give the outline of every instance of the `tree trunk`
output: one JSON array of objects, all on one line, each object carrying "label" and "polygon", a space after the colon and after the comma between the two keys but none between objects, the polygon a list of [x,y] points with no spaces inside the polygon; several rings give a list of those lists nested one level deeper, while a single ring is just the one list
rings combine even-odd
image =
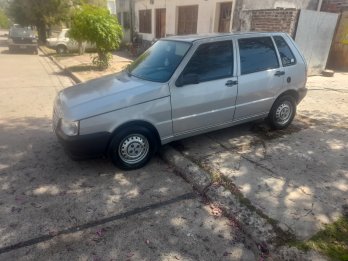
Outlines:
[{"label": "tree trunk", "polygon": [[85,50],[85,46],[82,41],[78,41],[79,52],[79,56],[80,55],[84,54]]},{"label": "tree trunk", "polygon": [[99,68],[100,70],[104,70],[108,68],[109,64],[109,62],[108,53],[103,52],[99,51],[98,53],[99,61]]},{"label": "tree trunk", "polygon": [[38,22],[36,26],[37,26],[38,34],[39,42],[43,44],[47,43],[46,42],[47,35],[46,34],[46,24],[42,22]]}]

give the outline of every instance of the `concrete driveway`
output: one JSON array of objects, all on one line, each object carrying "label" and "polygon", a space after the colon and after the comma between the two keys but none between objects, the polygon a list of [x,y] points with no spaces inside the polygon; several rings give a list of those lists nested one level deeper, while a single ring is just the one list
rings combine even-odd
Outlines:
[{"label": "concrete driveway", "polygon": [[51,129],[51,116],[53,99],[58,91],[72,84],[71,80],[60,72],[57,67],[42,55],[18,54],[8,54],[4,38],[0,38],[0,224],[0,260],[256,260],[250,249],[252,244],[231,221],[220,216],[208,205],[204,204],[187,183],[173,173],[172,169],[157,158],[153,159],[147,167],[133,172],[122,172],[103,159],[80,162],[71,161],[57,142]]}]

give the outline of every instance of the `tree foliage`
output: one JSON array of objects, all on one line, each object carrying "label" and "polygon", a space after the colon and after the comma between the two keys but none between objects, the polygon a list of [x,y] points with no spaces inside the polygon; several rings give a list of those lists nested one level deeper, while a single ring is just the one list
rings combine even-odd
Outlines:
[{"label": "tree foliage", "polygon": [[11,0],[9,7],[9,13],[15,22],[22,25],[29,25],[36,26],[38,30],[39,35],[39,39],[45,43],[47,35],[46,36],[47,27],[57,24],[60,22],[68,19],[69,11],[72,6],[72,2],[69,0]]},{"label": "tree foliage", "polygon": [[0,28],[5,28],[5,29],[9,28],[10,23],[9,19],[4,11],[5,10],[0,9]]},{"label": "tree foliage", "polygon": [[69,36],[79,42],[85,41],[96,44],[96,47],[98,56],[92,60],[93,62],[98,65],[99,68],[104,69],[108,67],[110,59],[110,52],[118,48],[121,42],[123,35],[122,27],[119,24],[116,17],[112,16],[107,9],[89,5],[85,5],[78,9],[77,9],[73,15],[71,22],[71,28],[69,32]]}]

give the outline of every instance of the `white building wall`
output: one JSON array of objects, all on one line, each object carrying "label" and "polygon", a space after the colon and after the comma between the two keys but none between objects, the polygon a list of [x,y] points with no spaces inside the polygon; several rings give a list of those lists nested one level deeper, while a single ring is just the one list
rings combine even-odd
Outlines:
[{"label": "white building wall", "polygon": [[107,2],[107,6],[111,14],[116,15],[116,4],[115,0],[108,0]]},{"label": "white building wall", "polygon": [[[218,28],[219,18],[220,13],[219,8],[219,3],[231,2],[227,0],[161,0],[155,0],[154,4],[150,4],[150,0],[136,0],[134,4],[135,24],[135,31],[139,33],[139,10],[152,9],[152,30],[151,34],[147,34],[141,33],[144,40],[152,41],[155,37],[156,27],[155,10],[159,8],[166,8],[166,35],[176,35],[178,30],[177,31],[178,17],[178,6],[182,6],[199,5],[198,10],[197,33],[200,34],[208,33],[217,32]],[[232,16],[234,12],[235,1],[232,2]],[[230,28],[232,29],[232,25],[233,17],[231,17],[231,24]]]}]

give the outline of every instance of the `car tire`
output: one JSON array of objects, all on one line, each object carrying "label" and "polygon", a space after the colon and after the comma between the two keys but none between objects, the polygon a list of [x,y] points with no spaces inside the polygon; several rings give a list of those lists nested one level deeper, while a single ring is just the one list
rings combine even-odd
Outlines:
[{"label": "car tire", "polygon": [[130,126],[119,130],[113,138],[110,144],[108,153],[110,158],[114,165],[118,167],[123,170],[132,170],[140,168],[146,165],[155,153],[157,149],[157,141],[154,133],[147,128],[142,126]]},{"label": "car tire", "polygon": [[56,49],[57,54],[61,54],[59,55],[67,53],[67,47],[63,45],[58,45]]},{"label": "car tire", "polygon": [[296,113],[296,103],[294,97],[293,97],[289,95],[285,95],[280,97],[274,102],[274,103],[269,114],[268,119],[269,122],[272,128],[275,129],[279,130],[287,128],[290,125],[294,118]]}]

